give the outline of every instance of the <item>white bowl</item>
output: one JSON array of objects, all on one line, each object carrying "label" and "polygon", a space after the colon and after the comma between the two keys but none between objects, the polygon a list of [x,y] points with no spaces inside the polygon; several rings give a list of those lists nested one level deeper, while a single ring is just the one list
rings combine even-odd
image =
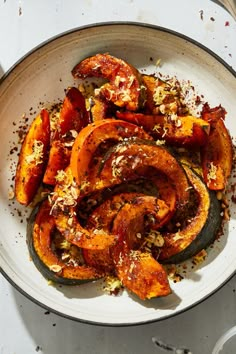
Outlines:
[{"label": "white bowl", "polygon": [[[235,208],[231,205],[231,220],[225,228],[225,233],[209,252],[207,259],[196,269],[191,270],[191,263],[189,263],[187,274],[181,282],[171,284],[173,292],[170,296],[143,302],[125,292],[120,296],[109,296],[102,291],[102,281],[76,287],[59,287],[49,286],[30,260],[26,242],[26,211],[15,202],[9,200],[8,192],[11,188],[17,160],[17,152],[11,151],[19,139],[16,131],[24,114],[31,119],[46,104],[54,102],[64,97],[64,89],[74,83],[71,73],[73,66],[83,58],[99,52],[108,52],[113,55],[125,59],[141,70],[151,73],[160,71],[164,74],[175,75],[180,79],[191,80],[197,90],[211,106],[222,104],[228,112],[226,124],[232,134],[236,131],[235,108],[236,76],[231,68],[210,51],[192,40],[166,29],[148,25],[131,23],[106,23],[80,28],[63,34],[43,44],[28,54],[3,77],[0,87],[0,132],[1,136],[0,165],[1,182],[0,191],[1,195],[0,202],[1,217],[0,234],[0,265],[3,275],[20,291],[35,302],[52,311],[69,318],[90,323],[118,326],[145,323],[164,319],[177,314],[200,302],[219,288],[234,274],[236,267]],[[163,67],[157,68],[155,63],[160,58]]]}]

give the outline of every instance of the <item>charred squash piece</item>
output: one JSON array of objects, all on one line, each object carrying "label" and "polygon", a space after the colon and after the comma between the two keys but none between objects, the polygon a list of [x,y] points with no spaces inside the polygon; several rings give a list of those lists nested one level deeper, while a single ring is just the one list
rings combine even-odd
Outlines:
[{"label": "charred squash piece", "polygon": [[143,74],[142,79],[146,88],[146,94],[145,111],[146,111],[150,114],[156,113],[156,105],[153,98],[157,85],[158,87],[159,82],[156,77],[149,75],[144,75]]},{"label": "charred squash piece", "polygon": [[73,180],[71,170],[67,168],[63,177],[61,181],[56,184],[52,198],[51,197],[52,210],[57,228],[65,238],[69,242],[81,248],[92,249],[99,250],[104,249],[110,246],[115,243],[116,238],[112,235],[110,235],[105,232],[101,232],[96,229],[92,231],[89,231],[81,226],[76,216],[76,209],[78,194],[78,190],[76,185]]},{"label": "charred squash piece", "polygon": [[169,145],[192,146],[201,146],[205,145],[208,139],[209,134],[210,130],[210,124],[203,119],[192,116],[174,116],[174,118],[168,117],[164,115],[146,115],[141,113],[123,112],[117,112],[117,118],[125,120],[143,127],[146,132],[152,136],[157,139],[164,139]]},{"label": "charred squash piece", "polygon": [[83,187],[83,184],[86,185],[87,176],[89,171],[89,169],[93,156],[100,144],[107,140],[111,140],[115,142],[122,141],[124,138],[132,136],[137,137],[144,139],[153,139],[142,129],[133,124],[119,120],[112,119],[110,118],[93,123],[84,128],[78,135],[73,146],[72,151],[70,163],[70,167],[72,171],[73,176],[77,182],[78,186]]},{"label": "charred squash piece", "polygon": [[108,116],[109,118],[108,112],[110,111],[108,102],[103,99],[97,97],[93,97],[95,98],[92,98],[92,103],[90,111],[91,112],[92,122],[101,121],[99,120],[106,119]]},{"label": "charred squash piece", "polygon": [[123,252],[120,258],[120,264],[118,260],[117,261],[116,270],[118,278],[121,280],[123,285],[129,290],[143,300],[152,298],[157,297],[161,297],[169,295],[171,291],[166,272],[162,265],[153,258],[150,253],[145,253],[138,250],[134,251],[130,250],[132,251],[127,252]]},{"label": "charred squash piece", "polygon": [[215,193],[213,191],[209,191],[205,184],[199,176],[192,171],[189,167],[185,166],[185,169],[192,186],[197,194],[198,200],[198,204],[195,215],[187,225],[187,226],[175,233],[171,233],[163,234],[165,241],[164,245],[161,249],[159,260],[166,263],[178,263],[190,258],[211,244],[214,240],[221,224],[221,211],[220,204],[216,197]]},{"label": "charred squash piece", "polygon": [[53,140],[62,140],[69,131],[74,130],[78,132],[89,123],[89,114],[86,108],[86,104],[85,99],[80,91],[75,87],[71,87],[67,90],[65,98],[63,102],[57,126]]},{"label": "charred squash piece", "polygon": [[151,167],[157,171],[167,176],[176,190],[178,208],[183,209],[188,202],[189,194],[188,189],[189,185],[187,177],[185,172],[174,156],[173,156],[166,149],[156,145],[143,143],[139,144],[135,142],[127,142],[129,143],[117,144],[116,146],[106,160],[104,160],[99,177],[100,179],[100,183],[99,187],[102,188],[108,187],[112,185],[120,183],[125,180],[131,180],[137,178],[142,173],[144,168]]},{"label": "charred squash piece", "polygon": [[[132,203],[132,201],[143,194],[139,193],[122,193],[113,196],[105,201],[93,211],[89,218],[87,223],[86,228],[91,229],[102,229],[108,233],[112,233],[111,232],[113,221],[120,209],[127,203]],[[100,269],[104,269],[107,271],[114,271],[114,263],[111,255],[110,248],[102,250],[93,250],[83,249],[83,255],[85,260],[88,265],[93,266]]]},{"label": "charred squash piece", "polygon": [[171,181],[166,175],[159,173],[157,174],[159,175],[153,175],[150,179],[152,180],[156,187],[158,191],[158,195],[159,199],[163,200],[168,206],[169,208],[169,212],[166,218],[165,222],[167,222],[173,215],[176,210],[177,196],[177,194],[176,189]]},{"label": "charred squash piece", "polygon": [[93,267],[99,270],[99,271],[103,271],[107,274],[113,274],[114,272],[114,263],[110,252],[110,248],[107,248],[103,250],[99,250],[83,249],[82,251],[85,262],[88,266]]},{"label": "charred squash piece", "polygon": [[[169,212],[169,209],[165,202],[154,197],[150,196],[146,196],[139,193],[122,193],[122,194],[114,196],[103,203],[93,212],[88,221],[88,227],[91,225],[96,228],[106,230],[107,232],[111,232],[114,219],[122,208],[127,204],[129,205],[127,213],[124,217],[133,219],[136,214],[139,219],[139,223],[137,226],[139,231],[145,227],[144,219],[145,215],[152,216],[154,217],[150,223],[151,227],[157,228],[163,225]],[[114,271],[114,263],[111,255],[111,251],[106,249],[107,250],[97,251],[84,249],[83,252],[84,257],[88,265],[94,266],[107,271],[109,269]],[[131,230],[134,231],[135,239],[132,240],[132,246],[136,245],[136,246],[140,245],[141,239],[136,237],[135,230]],[[140,210],[142,214],[139,218]],[[129,211],[131,207],[132,212]]]},{"label": "charred squash piece", "polygon": [[44,172],[43,182],[50,185],[54,186],[56,183],[56,178],[55,178],[58,172],[58,171],[63,170],[69,165],[71,152],[68,148],[66,148],[62,142],[58,140],[56,140],[52,142],[52,143],[49,154],[49,157],[45,173]]},{"label": "charred squash piece", "polygon": [[21,148],[16,172],[15,185],[15,195],[18,202],[27,206],[33,199],[42,181],[45,168],[46,168],[48,154],[50,143],[50,127],[49,114],[47,110],[43,109],[38,116],[34,119],[27,133]]},{"label": "charred squash piece", "polygon": [[218,119],[212,126],[210,134],[208,140],[207,144],[201,149],[201,158],[204,180],[210,190],[222,190],[226,187],[228,179],[231,173],[232,168],[233,156],[233,152],[232,141],[228,131],[222,119]]},{"label": "charred squash piece", "polygon": [[30,217],[27,229],[27,237],[29,252],[34,263],[44,277],[54,282],[66,285],[77,285],[103,277],[104,273],[92,267],[83,264],[79,265],[74,265],[67,263],[60,258],[52,248],[52,238],[53,234],[56,230],[55,221],[52,215],[50,215],[50,205],[46,199],[40,206],[35,208]]},{"label": "charred squash piece", "polygon": [[126,192],[117,194],[106,200],[93,211],[88,219],[86,226],[89,230],[94,228],[106,230],[107,232],[111,232],[112,226],[113,221],[117,213],[126,203],[131,203],[139,197],[143,196],[143,194],[135,192]]},{"label": "charred squash piece", "polygon": [[154,297],[169,295],[171,292],[167,276],[163,267],[148,253],[142,252],[137,249],[140,245],[141,240],[136,236],[143,232],[145,223],[145,215],[147,215],[151,212],[154,217],[156,211],[156,219],[157,223],[161,222],[162,217],[165,213],[162,208],[155,210],[154,204],[157,205],[154,197],[141,197],[141,199],[137,198],[136,204],[126,204],[120,211],[114,221],[112,232],[119,237],[117,243],[112,249],[112,254],[115,265],[116,272],[118,277],[126,288],[137,295],[142,300]]},{"label": "charred squash piece", "polygon": [[171,115],[171,114],[186,115],[188,112],[188,108],[181,102],[182,96],[182,91],[179,83],[174,81],[172,82],[168,80],[166,81],[162,80],[160,77],[156,77],[152,75],[142,75],[142,79],[144,84],[146,88],[146,99],[143,111],[149,114],[154,114],[156,115],[165,113]]},{"label": "charred squash piece", "polygon": [[58,213],[58,215],[55,215],[55,220],[57,229],[63,234],[67,241],[81,248],[93,250],[103,250],[109,247],[115,243],[116,237],[112,235],[108,234],[103,230],[94,229],[89,231],[81,226],[77,218],[73,215],[69,216],[62,213]]},{"label": "charred squash piece", "polygon": [[98,77],[102,77],[108,80],[109,82],[103,85],[99,90],[99,94],[107,100],[120,107],[124,107],[129,110],[134,111],[138,110],[142,105],[144,100],[143,99],[142,79],[140,74],[137,69],[125,61],[117,58],[108,54],[97,54],[97,55],[84,59],[73,68],[72,73],[74,78]]},{"label": "charred squash piece", "polygon": [[75,131],[76,134],[84,127],[89,123],[89,115],[86,109],[85,99],[79,90],[74,87],[72,87],[67,90],[65,98],[62,105],[59,118],[57,124],[57,128],[51,138],[52,142],[50,148],[49,159],[46,170],[44,175],[43,182],[50,185],[55,185],[55,179],[56,175],[59,170],[63,170],[69,165],[70,155],[70,151],[68,147],[67,149],[67,144],[73,144],[73,132]]},{"label": "charred squash piece", "polygon": [[203,106],[201,114],[202,118],[210,124],[214,124],[215,123],[219,120],[222,119],[224,120],[227,112],[226,111],[221,105],[211,108],[210,107],[208,103],[205,103]]}]

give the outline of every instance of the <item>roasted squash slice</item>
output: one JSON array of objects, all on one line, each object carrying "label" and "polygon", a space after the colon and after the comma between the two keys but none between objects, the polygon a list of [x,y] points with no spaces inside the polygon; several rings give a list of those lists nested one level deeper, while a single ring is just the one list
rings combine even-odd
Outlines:
[{"label": "roasted squash slice", "polygon": [[91,116],[91,121],[94,122],[98,121],[99,120],[106,119],[106,118],[111,116],[111,114],[109,114],[110,110],[110,106],[108,102],[103,99],[97,97],[93,97],[95,98],[92,98],[92,102],[90,110]]},{"label": "roasted squash slice", "polygon": [[[107,232],[107,233],[111,233],[113,221],[120,209],[127,203],[131,203],[137,198],[144,195],[140,193],[131,193],[127,192],[114,195],[105,201],[94,210],[89,217],[86,226],[86,228],[93,230],[94,229],[101,229]],[[102,250],[93,250],[83,249],[83,253],[86,263],[91,266],[97,267],[100,269],[111,270],[109,271],[114,272],[114,263],[111,255],[110,248]]]},{"label": "roasted squash slice", "polygon": [[220,214],[221,212],[220,204],[216,197],[215,193],[213,191],[209,191],[202,179],[194,172],[189,167],[185,166],[185,169],[191,184],[197,194],[198,200],[198,205],[196,209],[196,214],[184,228],[175,233],[169,233],[163,234],[165,241],[164,245],[161,249],[159,259],[161,262],[172,263],[178,263],[190,258],[208,246],[213,242],[220,227],[222,219]]},{"label": "roasted squash slice", "polygon": [[150,178],[151,181],[153,182],[157,189],[159,199],[163,200],[168,206],[169,208],[169,212],[166,218],[165,222],[167,222],[173,215],[176,210],[177,196],[177,194],[176,189],[171,181],[166,175],[159,173],[157,174],[152,174]]},{"label": "roasted squash slice", "polygon": [[204,180],[210,190],[222,190],[226,187],[229,177],[231,173],[233,160],[233,152],[232,141],[228,131],[222,119],[218,119],[217,121],[213,123],[207,144],[201,149],[201,157]]},{"label": "roasted squash slice", "polygon": [[115,242],[116,238],[112,235],[110,235],[103,231],[95,229],[93,231],[89,231],[81,226],[76,216],[76,208],[78,196],[78,190],[76,185],[73,180],[72,174],[70,168],[67,168],[63,175],[61,180],[56,184],[53,195],[50,199],[51,205],[51,213],[53,214],[57,228],[65,238],[69,242],[77,246],[82,248],[99,250],[100,249],[104,249],[110,246]]},{"label": "roasted squash slice", "polygon": [[116,271],[118,277],[126,288],[137,295],[140,299],[149,299],[155,297],[169,295],[171,292],[166,272],[162,266],[149,253],[138,250],[142,240],[136,236],[141,234],[144,230],[145,224],[145,215],[147,215],[151,212],[153,216],[156,214],[157,222],[160,223],[165,213],[162,207],[155,210],[153,203],[157,205],[154,197],[141,197],[141,199],[137,198],[136,204],[126,204],[118,213],[114,221],[112,231],[115,234],[119,237],[117,242],[111,250]]},{"label": "roasted squash slice", "polygon": [[89,114],[86,108],[86,104],[85,99],[80,91],[75,87],[71,87],[66,91],[66,95],[63,102],[60,113],[59,119],[57,123],[57,128],[54,135],[53,140],[64,140],[66,135],[69,131],[74,130],[78,133],[82,128],[89,124]]},{"label": "roasted squash slice", "polygon": [[123,119],[132,123],[142,126],[145,131],[156,139],[163,139],[166,143],[170,145],[181,146],[201,146],[205,145],[208,139],[209,134],[210,130],[210,124],[203,119],[188,115],[186,116],[180,116],[174,115],[169,117],[164,115],[146,115],[141,113],[123,112],[117,112],[116,114],[119,119]]},{"label": "roasted squash slice", "polygon": [[153,168],[157,171],[167,176],[175,188],[176,192],[178,208],[181,209],[188,203],[189,193],[188,189],[189,185],[185,171],[175,158],[165,148],[145,142],[137,143],[139,142],[123,142],[125,143],[117,144],[116,146],[109,155],[101,167],[99,178],[101,179],[99,187],[102,188],[108,187],[113,184],[117,184],[123,181],[134,179],[142,175],[144,168]]},{"label": "roasted squash slice", "polygon": [[56,178],[58,171],[64,170],[69,164],[70,160],[71,151],[67,148],[65,147],[64,143],[59,140],[56,140],[52,142],[49,154],[49,157],[46,169],[43,178],[43,182],[50,185],[54,186],[56,183]]},{"label": "roasted squash slice", "polygon": [[50,142],[50,127],[49,114],[47,110],[43,109],[37,117],[33,121],[28,131],[21,148],[20,154],[16,171],[15,184],[15,195],[18,202],[24,205],[27,205],[32,202],[42,181],[44,172],[46,167]]},{"label": "roasted squash slice", "polygon": [[153,75],[142,75],[142,79],[144,84],[146,88],[146,99],[143,111],[148,114],[152,114],[156,115],[163,114],[176,114],[181,116],[188,114],[188,109],[183,101],[183,94],[182,89],[180,84],[177,79],[171,80],[167,80],[165,81],[160,78]]},{"label": "roasted squash slice", "polygon": [[27,236],[27,242],[30,255],[36,267],[37,267],[44,277],[54,282],[66,285],[77,285],[103,277],[105,273],[95,268],[82,264],[75,265],[75,262],[71,263],[67,260],[63,260],[55,251],[52,246],[52,238],[56,230],[54,218],[50,213],[51,207],[46,199],[40,206],[34,209],[28,221]]},{"label": "roasted squash slice", "polygon": [[225,109],[221,105],[211,108],[208,103],[205,103],[203,106],[201,114],[202,118],[210,124],[213,125],[220,119],[225,120],[226,115],[227,113]]},{"label": "roasted squash slice", "polygon": [[99,88],[99,94],[107,100],[120,107],[125,107],[129,110],[134,111],[138,110],[143,104],[145,91],[142,86],[142,79],[139,71],[125,61],[117,58],[108,54],[97,54],[97,55],[84,59],[73,68],[72,73],[74,78],[98,77],[102,77],[110,81]]},{"label": "roasted squash slice", "polygon": [[121,120],[117,120],[110,118],[93,123],[84,128],[78,135],[73,146],[72,151],[70,163],[70,167],[73,175],[78,185],[82,190],[84,194],[86,190],[90,190],[91,186],[87,183],[87,178],[91,164],[92,159],[94,155],[100,144],[107,140],[116,142],[121,141],[125,138],[131,136],[138,137],[142,139],[152,139],[143,129],[138,127],[135,125]]},{"label": "roasted squash slice", "polygon": [[50,185],[55,185],[56,181],[55,178],[59,170],[64,170],[69,164],[71,149],[68,147],[73,145],[74,137],[79,131],[89,123],[89,116],[88,112],[86,108],[85,99],[82,94],[76,87],[71,87],[67,90],[66,95],[61,108],[59,117],[56,128],[54,132],[51,137],[51,144],[50,148],[49,159],[46,170],[44,175],[43,182]]}]

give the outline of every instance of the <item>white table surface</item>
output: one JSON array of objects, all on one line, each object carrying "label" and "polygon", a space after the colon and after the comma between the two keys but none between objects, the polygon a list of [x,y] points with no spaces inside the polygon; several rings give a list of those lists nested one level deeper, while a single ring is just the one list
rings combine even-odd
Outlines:
[{"label": "white table surface", "polygon": [[[231,279],[224,287],[202,303],[191,309],[170,319],[155,323],[132,327],[120,327],[116,328],[88,325],[72,321],[47,312],[23,296],[16,290],[0,275],[0,354],[29,354],[33,353],[58,354],[94,354],[98,353],[109,354],[178,353],[210,354],[218,338],[230,328],[236,324],[236,276]],[[55,35],[78,26],[99,22],[124,20],[150,23],[169,28],[193,38],[215,52],[236,70],[236,23],[226,11],[213,2],[205,0],[66,0],[0,0],[0,76],[5,72],[19,59],[35,46]],[[170,351],[154,344],[153,338],[177,349]],[[203,19],[199,14],[203,9]],[[182,347],[190,350],[180,351]]]}]

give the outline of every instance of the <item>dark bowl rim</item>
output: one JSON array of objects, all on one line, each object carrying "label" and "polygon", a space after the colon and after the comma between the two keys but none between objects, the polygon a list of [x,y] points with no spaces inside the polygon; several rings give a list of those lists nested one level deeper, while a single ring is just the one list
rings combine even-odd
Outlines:
[{"label": "dark bowl rim", "polygon": [[[0,86],[17,66],[34,53],[50,43],[58,39],[74,33],[97,27],[112,26],[122,26],[142,27],[152,29],[170,34],[193,44],[209,54],[213,57],[221,64],[236,78],[236,71],[216,53],[199,42],[177,31],[157,25],[132,21],[111,21],[105,22],[93,23],[73,28],[53,36],[34,47],[13,64],[3,75],[0,79]],[[44,309],[64,318],[89,325],[109,327],[127,327],[145,325],[166,320],[174,317],[191,309],[200,304],[210,297],[224,286],[236,274],[236,270],[220,285],[207,295],[191,305],[190,305],[185,308],[175,312],[174,314],[167,315],[161,318],[129,323],[109,323],[99,322],[77,318],[58,311],[42,303],[30,295],[24,290],[14,281],[10,277],[0,266],[0,272],[9,283],[24,296],[37,305]]]}]

